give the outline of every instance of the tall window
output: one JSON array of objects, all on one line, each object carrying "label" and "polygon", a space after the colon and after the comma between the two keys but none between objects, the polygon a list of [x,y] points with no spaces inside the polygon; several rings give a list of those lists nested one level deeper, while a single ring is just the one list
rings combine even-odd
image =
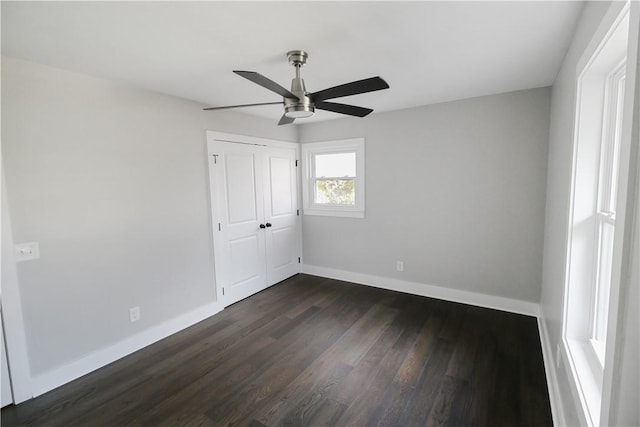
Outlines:
[{"label": "tall window", "polygon": [[349,217],[364,217],[364,138],[324,142],[302,144],[303,166],[303,175],[305,182],[303,189],[304,215],[344,216]]},{"label": "tall window", "polygon": [[612,282],[612,277],[618,277],[622,263],[614,257],[615,248],[621,244],[616,239],[616,210],[618,195],[625,81],[626,59],[629,28],[629,5],[627,4],[618,16],[609,21],[610,28],[603,27],[597,31],[601,39],[594,38],[579,66],[573,159],[570,225],[567,246],[567,270],[565,288],[563,328],[563,344],[575,393],[578,397],[587,425],[599,425],[606,357],[606,350],[611,288],[618,285]]}]

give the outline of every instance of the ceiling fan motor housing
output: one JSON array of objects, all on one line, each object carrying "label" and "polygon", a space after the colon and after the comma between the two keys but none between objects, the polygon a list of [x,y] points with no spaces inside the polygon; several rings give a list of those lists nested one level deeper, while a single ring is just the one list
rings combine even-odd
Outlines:
[{"label": "ceiling fan motor housing", "polygon": [[315,108],[311,100],[307,95],[304,81],[301,77],[297,77],[292,80],[291,87],[291,92],[297,96],[299,100],[284,98],[285,112],[285,116],[292,118],[301,118],[308,117],[314,114]]}]

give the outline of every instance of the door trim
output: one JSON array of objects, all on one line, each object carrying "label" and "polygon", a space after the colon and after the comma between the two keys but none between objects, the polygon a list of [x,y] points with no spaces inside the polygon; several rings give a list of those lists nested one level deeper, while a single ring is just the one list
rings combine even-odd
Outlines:
[{"label": "door trim", "polygon": [[1,172],[0,177],[2,191],[1,210],[2,221],[1,231],[2,236],[1,259],[2,293],[1,297],[2,315],[6,353],[8,358],[13,398],[15,405],[33,398],[33,388],[31,372],[29,364],[29,356],[26,339],[25,327],[20,294],[16,263],[13,253],[13,238],[4,178],[4,171]]}]

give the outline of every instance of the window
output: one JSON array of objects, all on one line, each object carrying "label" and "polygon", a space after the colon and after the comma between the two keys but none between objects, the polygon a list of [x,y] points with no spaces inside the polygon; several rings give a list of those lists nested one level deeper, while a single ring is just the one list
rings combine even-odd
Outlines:
[{"label": "window", "polygon": [[590,340],[600,364],[604,365],[604,356],[605,350],[612,263],[613,259],[613,242],[615,227],[615,217],[617,184],[621,133],[622,115],[626,62],[622,62],[608,77],[606,81],[604,101],[605,105],[605,113],[603,123],[604,130],[600,148],[600,160],[597,209],[595,216],[596,249],[594,260],[594,277],[592,285],[591,306],[591,327]]},{"label": "window", "polygon": [[303,166],[303,175],[305,182],[303,189],[304,215],[320,215],[364,218],[364,138],[354,139],[302,144]]},{"label": "window", "polygon": [[594,38],[579,66],[576,107],[569,233],[568,238],[563,327],[563,346],[569,365],[570,376],[583,413],[585,425],[601,425],[600,414],[602,403],[611,290],[616,284],[613,280],[621,269],[621,261],[614,256],[615,250],[621,243],[616,240],[620,234],[616,227],[623,118],[627,43],[629,28],[629,3],[621,11],[599,30],[600,38]]}]

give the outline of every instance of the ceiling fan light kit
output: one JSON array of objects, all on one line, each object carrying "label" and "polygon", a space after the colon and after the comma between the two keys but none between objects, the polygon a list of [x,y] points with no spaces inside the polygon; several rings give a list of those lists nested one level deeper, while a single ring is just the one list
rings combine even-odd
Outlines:
[{"label": "ceiling fan light kit", "polygon": [[306,62],[309,56],[307,52],[300,50],[287,51],[288,62],[295,68],[295,77],[291,83],[291,90],[288,90],[257,72],[234,70],[235,73],[283,97],[283,102],[263,103],[204,108],[204,110],[215,110],[253,106],[283,104],[285,112],[277,125],[284,125],[293,123],[295,119],[310,117],[314,115],[316,109],[324,110],[359,117],[363,117],[371,113],[372,109],[350,105],[330,102],[325,100],[370,92],[389,88],[388,84],[379,76],[352,82],[311,93],[306,91],[304,80],[300,76],[300,69]]},{"label": "ceiling fan light kit", "polygon": [[285,116],[289,118],[306,118],[312,116],[315,112],[315,108],[311,105],[293,105],[291,106],[285,106]]}]

